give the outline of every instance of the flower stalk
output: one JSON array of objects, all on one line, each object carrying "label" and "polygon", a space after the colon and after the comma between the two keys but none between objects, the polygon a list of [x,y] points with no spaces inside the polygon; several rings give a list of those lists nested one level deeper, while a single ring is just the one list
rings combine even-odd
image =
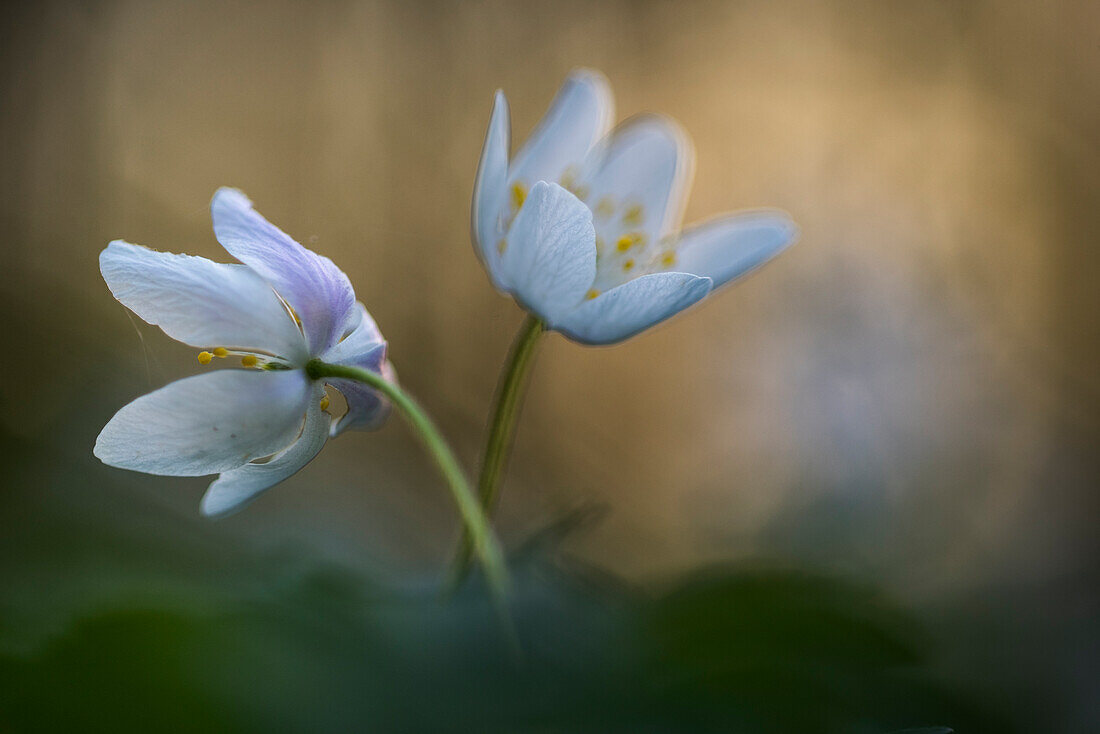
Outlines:
[{"label": "flower stalk", "polygon": [[329,378],[344,378],[362,383],[382,394],[402,413],[422,441],[447,483],[464,522],[464,537],[469,538],[469,546],[482,562],[490,588],[499,603],[503,600],[509,582],[503,554],[485,513],[474,494],[462,469],[449,446],[433,422],[416,401],[396,384],[371,371],[346,365],[329,364],[314,358],[306,366],[307,374],[314,380]]},{"label": "flower stalk", "polygon": [[[492,517],[495,511],[508,458],[514,441],[515,427],[527,383],[527,378],[535,358],[536,348],[545,329],[544,323],[532,314],[525,319],[514,341],[499,382],[481,466],[478,487],[481,508],[487,517]],[[464,532],[451,567],[451,589],[456,588],[463,582],[469,571],[475,540],[467,528]]]}]

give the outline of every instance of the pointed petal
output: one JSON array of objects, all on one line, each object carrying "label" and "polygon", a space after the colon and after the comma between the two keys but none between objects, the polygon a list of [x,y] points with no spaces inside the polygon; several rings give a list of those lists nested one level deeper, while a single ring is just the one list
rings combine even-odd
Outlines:
[{"label": "pointed petal", "polygon": [[694,169],[694,149],[688,134],[673,119],[653,114],[634,116],[617,127],[600,147],[594,150],[586,162],[582,182],[587,189],[587,201],[596,214],[595,221],[597,232],[605,242],[612,243],[629,233],[642,233],[650,243],[679,230],[690,190]]},{"label": "pointed petal", "polygon": [[510,290],[523,305],[551,324],[582,300],[594,280],[596,268],[595,236],[592,223],[592,213],[580,200],[558,185],[539,182],[533,188],[512,224],[507,239],[507,246],[501,261],[501,273]]},{"label": "pointed petal", "polygon": [[494,105],[475,180],[472,204],[472,237],[477,251],[496,288],[503,288],[496,275],[500,256],[496,245],[504,236],[504,216],[507,204],[507,188],[508,160],[510,145],[510,119],[508,105],[503,93],[498,90],[494,100]]},{"label": "pointed petal", "polygon": [[153,474],[176,476],[199,476],[233,469],[249,461],[273,454],[289,445],[298,434],[310,393],[309,380],[301,370],[275,372],[242,370],[221,370],[179,380],[133,401],[119,410],[98,436],[93,453],[107,465]]},{"label": "pointed petal", "polygon": [[598,345],[609,344],[624,340],[666,319],[699,301],[711,290],[711,280],[686,273],[670,272],[645,275],[630,281],[578,306],[557,328],[568,337],[583,344]]},{"label": "pointed petal", "polygon": [[301,333],[283,304],[265,280],[244,265],[216,263],[200,257],[159,252],[121,241],[112,241],[100,256],[101,272],[113,295],[123,304],[147,322],[159,326],[172,338],[197,347],[225,346],[267,351],[294,360],[304,358],[306,345]]},{"label": "pointed petal", "polygon": [[[331,433],[334,437],[346,430],[351,429],[370,431],[380,428],[385,422],[391,411],[391,404],[376,391],[360,383],[350,380],[337,378],[328,380],[328,383],[338,390],[347,401],[348,411],[332,427]],[[377,368],[365,367],[379,373],[389,382],[396,382],[397,378],[395,370],[389,361],[383,361]]]},{"label": "pointed petal", "polygon": [[305,248],[270,223],[254,210],[251,203],[243,193],[234,189],[222,188],[215,194],[211,206],[216,237],[228,252],[257,272],[294,308],[300,319],[312,354],[321,352],[337,340],[355,305],[354,292],[348,278],[332,261]]},{"label": "pointed petal", "polygon": [[241,509],[267,489],[290,477],[311,461],[322,449],[328,437],[330,416],[321,409],[319,403],[324,394],[323,385],[315,382],[311,387],[310,400],[301,434],[293,444],[263,463],[249,463],[221,474],[209,487],[201,502],[201,513],[207,516],[223,516]]},{"label": "pointed petal", "polygon": [[677,256],[679,269],[713,279],[717,288],[757,267],[776,255],[796,240],[799,232],[798,227],[785,212],[777,211],[759,211],[723,215],[686,229],[680,237]]},{"label": "pointed petal", "polygon": [[519,182],[527,189],[538,181],[559,182],[568,168],[579,170],[590,148],[608,132],[614,117],[614,103],[609,84],[603,75],[593,70],[577,69],[569,75],[538,126],[515,156],[509,171],[509,183]]}]

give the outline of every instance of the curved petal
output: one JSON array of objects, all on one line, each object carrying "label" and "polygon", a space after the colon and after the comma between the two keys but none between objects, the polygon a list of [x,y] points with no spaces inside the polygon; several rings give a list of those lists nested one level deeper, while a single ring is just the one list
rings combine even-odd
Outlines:
[{"label": "curved petal", "polygon": [[298,434],[311,392],[308,378],[302,370],[282,371],[221,370],[179,380],[133,401],[119,410],[98,436],[93,453],[107,465],[153,474],[176,476],[198,476],[226,471],[279,451],[289,445]]},{"label": "curved petal", "polygon": [[507,198],[508,159],[510,144],[510,119],[507,100],[499,89],[495,94],[494,104],[475,180],[472,202],[471,227],[476,250],[496,288],[503,288],[496,274],[500,256],[496,245],[504,236],[504,216]]},{"label": "curved petal", "polygon": [[522,186],[529,187],[539,180],[558,182],[569,167],[579,170],[590,148],[608,132],[614,117],[614,102],[608,81],[601,73],[592,70],[578,69],[569,75],[537,127],[515,156],[509,170],[509,183],[520,182]]},{"label": "curved petal", "polygon": [[292,360],[302,360],[306,354],[306,345],[301,333],[281,301],[266,281],[245,265],[215,263],[205,258],[159,252],[140,246],[115,240],[100,255],[101,272],[114,297],[145,321],[158,326],[172,338],[197,347],[224,346],[271,352]]},{"label": "curved petal", "polygon": [[257,272],[293,307],[299,318],[312,354],[321,352],[337,340],[355,303],[354,291],[347,277],[332,261],[305,248],[270,223],[254,210],[250,201],[241,191],[222,187],[216,192],[211,205],[214,228],[217,239],[228,252]]},{"label": "curved petal", "polygon": [[534,186],[511,226],[501,264],[501,274],[508,288],[522,304],[552,325],[558,318],[583,299],[595,276],[596,268],[595,237],[591,212],[580,200],[558,185],[539,182]]},{"label": "curved petal", "polygon": [[[384,424],[391,411],[391,404],[376,391],[358,382],[337,378],[326,381],[343,395],[347,402],[347,412],[332,426],[331,433],[334,437],[348,429],[365,430],[376,430]],[[396,382],[397,375],[390,361],[383,361],[375,368],[365,367],[381,374],[387,381]]]},{"label": "curved petal", "polygon": [[578,306],[557,328],[568,337],[583,344],[598,345],[609,344],[624,340],[666,319],[697,302],[707,295],[711,287],[711,279],[684,273],[670,272],[645,275],[630,281]]},{"label": "curved petal", "polygon": [[640,232],[650,243],[679,230],[687,202],[694,171],[694,150],[690,137],[673,119],[653,114],[633,116],[616,128],[601,146],[593,151],[586,162],[582,182],[588,190],[588,203],[594,209],[597,232],[605,242],[615,242],[624,235]]},{"label": "curved petal", "polygon": [[323,385],[315,382],[311,387],[310,400],[300,436],[293,444],[263,463],[249,463],[221,474],[208,488],[201,502],[201,513],[207,516],[223,516],[241,509],[269,488],[293,475],[311,461],[322,449],[328,437],[330,416],[322,410],[319,403],[324,394]]},{"label": "curved petal", "polygon": [[386,343],[377,325],[362,302],[356,304],[356,311],[358,315],[358,322],[353,330],[320,356],[323,361],[331,363],[346,364],[377,370],[384,358]]},{"label": "curved petal", "polygon": [[688,272],[712,278],[717,288],[759,266],[779,253],[797,239],[799,229],[786,213],[779,211],[760,211],[724,215],[693,226],[682,233],[678,248],[678,267]]}]

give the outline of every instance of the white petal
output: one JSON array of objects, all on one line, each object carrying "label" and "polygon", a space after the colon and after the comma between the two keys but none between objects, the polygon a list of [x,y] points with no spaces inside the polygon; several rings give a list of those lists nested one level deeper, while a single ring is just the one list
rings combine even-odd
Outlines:
[{"label": "white petal", "polygon": [[355,295],[347,276],[328,258],[319,255],[302,246],[257,213],[246,196],[240,191],[224,188],[215,193],[211,206],[214,228],[217,239],[228,252],[257,272],[294,308],[300,319],[312,354],[319,353],[337,341],[355,306]]},{"label": "white petal", "polygon": [[502,92],[498,90],[495,97],[494,105],[475,180],[472,204],[472,237],[477,252],[496,287],[504,289],[496,274],[499,264],[499,253],[496,245],[504,237],[503,220],[507,203],[507,180],[510,143],[510,122],[508,104]]},{"label": "white petal", "polygon": [[109,465],[152,474],[179,476],[199,476],[233,469],[249,461],[273,454],[289,445],[298,434],[311,392],[308,378],[302,370],[280,371],[220,370],[180,380],[139,398],[120,409],[98,436],[93,454]]},{"label": "white petal", "polygon": [[509,171],[509,182],[520,181],[527,188],[540,180],[558,182],[568,167],[579,169],[591,147],[607,133],[614,119],[614,103],[610,87],[605,77],[597,71],[579,69],[570,74],[537,127],[514,158]]},{"label": "white petal", "polygon": [[643,275],[580,305],[556,328],[576,341],[586,344],[598,345],[614,343],[630,337],[668,318],[704,298],[711,289],[711,280],[686,273],[672,272]]},{"label": "white petal", "polygon": [[596,213],[597,233],[607,242],[613,243],[624,234],[640,231],[651,243],[680,229],[694,171],[694,150],[689,135],[672,119],[652,114],[634,116],[616,128],[601,146],[593,151],[586,162],[582,182],[588,188],[586,200]]},{"label": "white petal", "polygon": [[682,234],[678,248],[678,268],[698,275],[711,277],[718,287],[766,262],[795,241],[800,230],[784,211],[761,211],[724,215],[688,228]]},{"label": "white petal", "polygon": [[[377,371],[377,367],[384,359],[386,343],[376,323],[362,303],[357,303],[356,311],[359,317],[355,328],[332,347],[320,355],[320,359],[325,362],[358,366]],[[380,356],[375,356],[380,351]]]},{"label": "white petal", "polygon": [[253,500],[262,492],[294,474],[311,461],[322,449],[328,437],[330,416],[321,409],[319,403],[324,394],[324,387],[319,383],[313,383],[310,400],[301,434],[293,444],[264,463],[249,463],[221,474],[209,487],[201,502],[201,512],[208,516],[222,516],[237,511]]},{"label": "white petal", "polygon": [[[331,435],[335,437],[344,431],[350,429],[369,431],[378,429],[384,424],[391,411],[391,403],[376,391],[361,383],[340,378],[331,378],[326,381],[340,392],[347,401],[347,412],[332,426]],[[386,380],[396,383],[397,379],[396,373],[390,361],[383,361],[376,367],[364,367],[384,376]]]},{"label": "white petal", "polygon": [[552,325],[573,306],[580,302],[593,282],[596,269],[595,237],[591,211],[573,195],[558,185],[539,182],[534,186],[512,224],[501,264],[501,272],[511,291],[522,304]]},{"label": "white petal", "polygon": [[114,296],[146,322],[160,326],[171,338],[199,347],[235,347],[266,351],[294,360],[304,357],[307,348],[301,333],[283,304],[265,280],[244,265],[216,263],[201,257],[158,252],[122,241],[112,241],[100,256],[101,272]]}]

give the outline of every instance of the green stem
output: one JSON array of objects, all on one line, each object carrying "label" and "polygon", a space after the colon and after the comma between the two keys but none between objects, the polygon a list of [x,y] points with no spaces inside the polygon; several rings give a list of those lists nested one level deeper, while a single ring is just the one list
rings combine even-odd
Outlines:
[{"label": "green stem", "polygon": [[415,400],[397,385],[370,371],[350,366],[330,364],[314,359],[306,365],[307,374],[313,379],[334,378],[350,379],[367,385],[385,396],[402,413],[421,439],[447,482],[464,522],[465,536],[471,539],[472,546],[483,564],[489,585],[498,602],[502,601],[509,584],[503,554],[485,513],[475,497],[464,473],[449,446],[432,421]]},{"label": "green stem", "polygon": [[[495,511],[506,464],[514,439],[515,428],[530,369],[534,361],[535,349],[544,330],[544,325],[538,318],[528,315],[514,341],[507,361],[501,374],[482,462],[478,486],[482,509],[491,517]],[[451,582],[452,589],[457,588],[469,572],[472,550],[471,537],[467,529],[462,538],[452,565]]]}]

